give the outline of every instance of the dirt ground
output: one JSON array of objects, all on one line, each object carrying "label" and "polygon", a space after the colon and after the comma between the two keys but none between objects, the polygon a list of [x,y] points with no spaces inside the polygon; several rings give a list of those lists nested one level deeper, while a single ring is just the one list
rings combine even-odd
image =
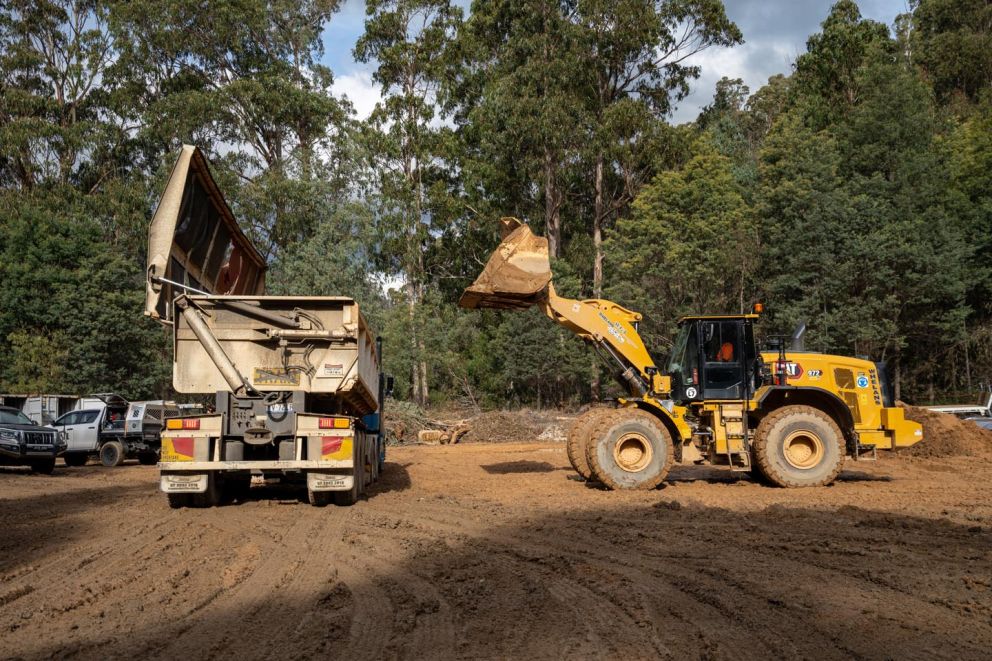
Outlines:
[{"label": "dirt ground", "polygon": [[152,467],[59,469],[49,478],[11,469],[0,469],[0,657],[19,658],[440,658],[988,658],[992,640],[992,461],[985,458],[923,458],[887,455],[875,464],[849,462],[835,486],[806,490],[774,490],[711,468],[677,468],[664,488],[650,492],[604,492],[574,480],[560,442],[392,448],[383,481],[367,499],[351,508],[310,508],[281,487],[256,486],[248,503],[211,510],[169,510]]}]

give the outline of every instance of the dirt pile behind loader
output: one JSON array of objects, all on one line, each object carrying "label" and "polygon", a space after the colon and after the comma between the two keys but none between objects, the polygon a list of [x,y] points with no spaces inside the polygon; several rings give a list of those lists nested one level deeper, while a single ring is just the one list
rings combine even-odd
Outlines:
[{"label": "dirt pile behind loader", "polygon": [[912,406],[905,406],[905,415],[907,419],[920,423],[923,427],[925,441],[913,446],[906,451],[909,455],[920,457],[986,456],[992,456],[992,431],[984,430],[973,422],[960,419],[953,415]]}]

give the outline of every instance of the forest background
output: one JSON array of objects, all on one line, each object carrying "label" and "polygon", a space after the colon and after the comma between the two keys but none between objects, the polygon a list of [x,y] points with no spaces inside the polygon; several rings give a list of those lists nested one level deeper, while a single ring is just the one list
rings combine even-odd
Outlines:
[{"label": "forest background", "polygon": [[466,9],[447,0],[371,0],[352,56],[370,67],[383,98],[366,119],[333,90],[334,73],[322,63],[323,39],[340,8],[338,0],[7,0],[0,16],[0,392],[118,392],[132,398],[171,397],[171,346],[166,330],[142,316],[147,225],[179,148],[184,142],[203,148],[237,218],[268,260],[270,293],[354,296],[385,341],[385,368],[396,377],[396,396],[424,406],[569,406],[614,394],[613,381],[580,342],[537,313],[465,312],[455,304],[498,242],[497,218],[517,215],[550,240],[557,290],[572,297],[605,297],[643,313],[642,333],[660,364],[668,354],[676,317],[689,312],[734,313],[765,303],[764,333],[784,333],[805,319],[808,348],[886,360],[902,400],[920,403],[970,397],[992,374],[992,4],[984,0],[918,0],[890,26],[864,17],[852,0],[836,2],[789,71],[752,91],[739,79],[722,78],[695,121],[673,125],[673,111],[693,89],[701,71],[692,58],[707,49],[735,47],[747,39],[718,0],[479,0]]}]

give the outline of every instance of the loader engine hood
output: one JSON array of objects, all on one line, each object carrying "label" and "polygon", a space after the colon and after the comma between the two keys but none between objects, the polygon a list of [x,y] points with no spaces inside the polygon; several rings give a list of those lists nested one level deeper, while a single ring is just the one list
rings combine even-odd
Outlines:
[{"label": "loader engine hood", "polygon": [[500,220],[502,241],[490,257],[484,269],[472,285],[465,289],[459,301],[460,306],[467,309],[486,308],[509,309],[525,309],[534,305],[545,296],[552,277],[547,239],[534,235],[529,226],[514,218],[504,218]]},{"label": "loader engine hood", "polygon": [[188,287],[194,292],[221,295],[262,295],[265,290],[265,260],[241,230],[211,174],[204,154],[196,147],[184,145],[170,176],[149,228],[145,314],[164,323],[173,323],[172,301]]}]

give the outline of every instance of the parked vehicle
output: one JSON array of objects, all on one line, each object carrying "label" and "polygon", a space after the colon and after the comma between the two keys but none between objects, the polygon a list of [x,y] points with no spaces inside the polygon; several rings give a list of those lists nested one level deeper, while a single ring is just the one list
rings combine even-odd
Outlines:
[{"label": "parked vehicle", "polygon": [[0,395],[0,405],[11,407],[19,410],[35,423],[43,426],[50,425],[58,418],[70,411],[78,408],[79,397],[74,395],[54,394],[44,394],[38,395],[5,393]]},{"label": "parked vehicle", "polygon": [[65,449],[65,443],[55,428],[39,426],[20,411],[12,407],[0,406],[0,465],[30,466],[33,472],[49,474],[53,471],[57,455]]},{"label": "parked vehicle", "polygon": [[126,459],[137,458],[140,463],[147,465],[155,464],[158,460],[160,445],[159,435],[166,417],[178,415],[179,408],[171,402],[154,401],[130,403],[118,395],[109,393],[95,395],[81,399],[82,408],[64,415],[54,422],[54,426],[63,433],[67,444],[64,459],[68,466],[83,466],[91,456],[98,456],[103,465],[109,467],[117,466]]}]

